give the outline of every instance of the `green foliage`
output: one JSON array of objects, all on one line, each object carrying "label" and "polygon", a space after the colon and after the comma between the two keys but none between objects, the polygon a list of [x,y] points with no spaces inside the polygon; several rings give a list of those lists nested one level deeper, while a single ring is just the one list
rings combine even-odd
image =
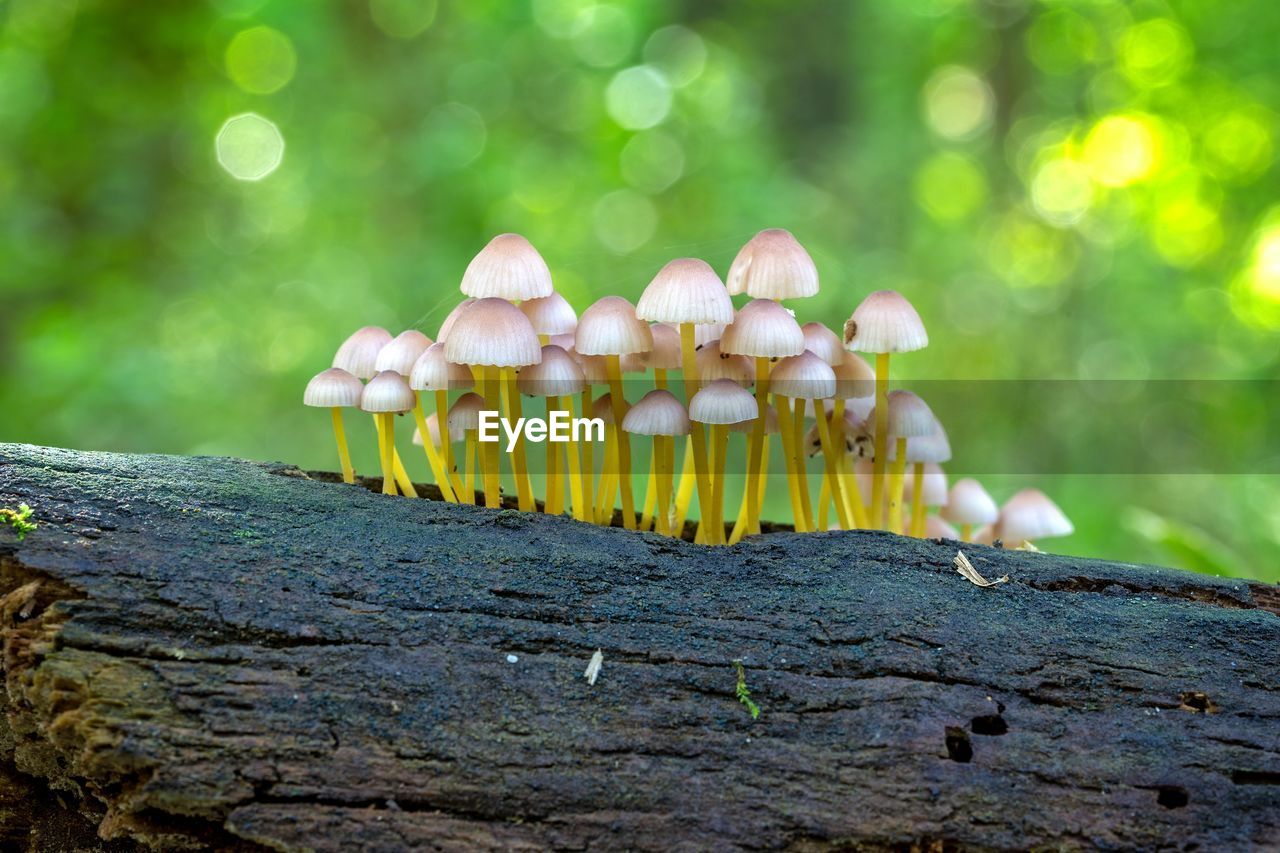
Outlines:
[{"label": "green foliage", "polygon": [[23,541],[27,534],[37,529],[38,523],[32,520],[33,511],[27,504],[21,503],[16,510],[9,508],[0,508],[0,520],[9,525],[14,531],[19,542]]},{"label": "green foliage", "polygon": [[759,717],[760,709],[756,703],[752,700],[750,691],[747,685],[744,666],[741,660],[735,660],[734,664],[736,671],[736,684],[735,693],[738,701],[746,707],[750,713],[753,720]]}]

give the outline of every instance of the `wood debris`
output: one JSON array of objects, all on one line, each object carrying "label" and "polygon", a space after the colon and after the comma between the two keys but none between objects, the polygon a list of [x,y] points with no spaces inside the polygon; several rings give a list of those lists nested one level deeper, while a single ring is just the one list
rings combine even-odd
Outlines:
[{"label": "wood debris", "polygon": [[584,672],[584,676],[590,685],[594,686],[601,670],[603,658],[603,654],[601,649],[597,649],[591,658],[587,667]]},{"label": "wood debris", "polygon": [[958,551],[954,561],[958,573],[975,585],[984,588],[989,588],[1008,581],[1009,575],[1002,576],[993,581],[986,580],[976,569],[964,553]]}]

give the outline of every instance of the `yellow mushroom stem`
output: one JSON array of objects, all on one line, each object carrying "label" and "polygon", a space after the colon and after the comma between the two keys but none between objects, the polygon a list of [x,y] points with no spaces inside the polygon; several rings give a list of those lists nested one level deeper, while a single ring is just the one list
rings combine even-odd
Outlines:
[{"label": "yellow mushroom stem", "polygon": [[777,409],[788,487],[792,510],[794,527],[797,532],[809,532],[805,524],[806,519],[799,490],[799,480],[797,472],[795,445],[796,441],[793,434],[794,424],[792,415],[790,398],[775,395],[774,398]]},{"label": "yellow mushroom stem", "polygon": [[[768,465],[770,450],[768,440],[764,444],[761,462],[761,469],[755,482],[749,481],[745,484],[744,489],[755,489],[758,493],[763,494],[765,489],[765,482],[768,476]],[[736,544],[747,533],[747,502],[744,494],[744,498],[740,505],[739,513],[728,540],[728,545]]]},{"label": "yellow mushroom stem", "polygon": [[[568,479],[569,494],[574,518],[580,521],[590,521],[590,516],[584,507],[584,480],[581,453],[581,447],[571,428],[565,452],[568,461],[569,481]],[[568,413],[571,425],[575,416],[573,398],[569,396],[556,397],[556,408]]]},{"label": "yellow mushroom stem", "polygon": [[667,378],[667,370],[662,368],[654,368],[655,380],[655,388],[661,390],[666,390],[668,385]]},{"label": "yellow mushroom stem", "polygon": [[[749,434],[747,472],[749,485],[757,482],[767,437],[766,429],[767,421],[770,360],[765,357],[755,357],[755,394],[757,405],[757,417]],[[747,534],[756,534],[760,533],[760,508],[764,494],[753,488],[745,488],[744,493],[747,503]]]},{"label": "yellow mushroom stem", "polygon": [[646,487],[639,526],[639,530],[648,531],[654,523],[654,511],[656,503],[657,488],[656,483],[656,460],[655,455],[650,453],[648,475],[646,479]]},{"label": "yellow mushroom stem", "polygon": [[444,390],[438,390],[434,392],[438,427],[440,438],[440,452],[442,463],[455,497],[460,497],[462,490],[462,485],[456,461],[453,457],[453,452],[448,425],[448,392]]},{"label": "yellow mushroom stem", "polygon": [[724,484],[726,477],[726,462],[729,430],[729,426],[724,424],[712,425],[712,438],[715,460],[712,498],[714,523],[708,539],[713,544],[727,545],[727,535],[725,529],[724,504]]},{"label": "yellow mushroom stem", "polygon": [[355,482],[355,473],[352,465],[344,427],[342,412],[340,407],[331,407],[332,424],[344,482],[349,484]]},{"label": "yellow mushroom stem", "polygon": [[[705,523],[709,517],[710,512],[711,484],[710,485],[706,433],[701,423],[692,421],[690,437],[694,461],[694,472],[700,511],[700,524]],[[700,388],[700,382],[696,364],[695,327],[693,323],[680,323],[680,329],[682,352],[682,376],[685,388],[686,406]]]},{"label": "yellow mushroom stem", "polygon": [[612,522],[615,495],[617,487],[617,470],[611,460],[616,460],[617,453],[616,428],[614,424],[606,424],[605,431],[604,452],[597,490],[594,516],[596,523],[605,526],[611,526]]},{"label": "yellow mushroom stem", "polygon": [[[547,467],[544,513],[557,515],[564,513],[564,480],[562,476],[564,464],[561,451],[560,443],[548,439],[546,443],[546,459]],[[552,395],[545,398],[548,421],[550,421],[553,411],[563,411],[563,402],[560,397]]]},{"label": "yellow mushroom stem", "polygon": [[962,542],[968,542],[972,541],[973,525],[971,524],[960,524],[960,537]]},{"label": "yellow mushroom stem", "polygon": [[621,497],[623,525],[626,529],[633,530],[637,528],[631,479],[631,458],[629,434],[620,428],[628,406],[623,393],[620,357],[616,355],[606,355],[606,371],[610,387],[611,406],[615,424],[615,448],[617,467],[617,480]]},{"label": "yellow mushroom stem", "polygon": [[652,463],[655,497],[657,512],[654,517],[655,531],[661,535],[669,535],[670,517],[669,513],[670,493],[670,477],[665,466],[665,452],[666,442],[672,441],[669,436],[654,435],[652,439]]},{"label": "yellow mushroom stem", "polygon": [[[418,496],[410,478],[404,467],[394,443],[394,430],[392,430],[392,439],[389,444],[391,456],[391,467],[393,486],[393,491],[389,494],[396,494],[395,488],[398,487],[398,493],[410,498],[417,498]],[[387,421],[374,414],[373,419],[381,447],[381,439],[384,429],[384,425]],[[394,418],[394,414],[389,414],[389,418]]]},{"label": "yellow mushroom stem", "polygon": [[864,529],[868,527],[867,510],[855,477],[851,460],[846,450],[846,439],[844,419],[845,403],[844,399],[836,398],[831,418],[833,442],[838,452],[838,472],[842,495],[850,512],[855,528]]},{"label": "yellow mushroom stem", "polygon": [[394,426],[393,415],[386,413],[377,413],[375,418],[379,424],[378,434],[383,482],[383,494],[392,495],[397,494],[394,479],[392,458],[393,450],[393,438]]},{"label": "yellow mushroom stem", "polygon": [[[483,478],[485,506],[491,508],[501,507],[500,466],[498,441],[481,442],[481,470]],[[484,367],[484,402],[489,411],[493,411],[498,408],[500,397],[500,372],[498,367]]]},{"label": "yellow mushroom stem", "polygon": [[[838,476],[839,468],[839,455],[844,450],[834,443],[825,411],[819,401],[814,401],[815,417],[818,430],[821,448],[824,458],[824,486],[828,492],[829,499],[834,503],[840,527],[845,530],[852,529],[853,521],[842,497]],[[820,503],[825,509],[826,501],[820,497]],[[824,522],[820,529],[827,529]]]},{"label": "yellow mushroom stem", "polygon": [[677,535],[682,536],[689,508],[692,502],[695,485],[695,472],[692,434],[686,437],[680,478],[677,489],[673,529],[677,531]]},{"label": "yellow mushroom stem", "polygon": [[[817,505],[817,531],[831,530],[829,510],[833,502],[832,497],[827,479],[825,477],[821,480]],[[844,529],[838,523],[837,528]]]},{"label": "yellow mushroom stem", "polygon": [[793,446],[796,457],[796,471],[803,513],[807,531],[814,531],[815,525],[810,500],[807,473],[807,456],[804,451],[803,443],[805,434],[804,423],[805,410],[804,401],[800,399],[792,399],[794,417],[793,438]]},{"label": "yellow mushroom stem", "polygon": [[924,507],[923,500],[923,487],[924,465],[920,462],[914,462],[913,468],[912,482],[913,486],[911,520],[911,535],[917,538],[923,538],[926,531],[927,511]]},{"label": "yellow mushroom stem", "polygon": [[453,492],[441,457],[431,438],[429,429],[423,409],[421,396],[419,394],[417,402],[413,409],[413,413],[419,433],[423,440],[423,448],[437,486],[440,490],[442,498],[447,502],[456,504],[457,500]]},{"label": "yellow mushroom stem", "polygon": [[465,436],[465,469],[463,497],[466,504],[475,505],[475,471],[477,451],[477,429],[468,429],[463,431]]},{"label": "yellow mushroom stem", "polygon": [[[517,489],[519,510],[526,512],[534,512],[536,507],[527,465],[527,452],[523,429],[519,429],[516,435],[512,461],[513,473]],[[516,368],[508,367],[501,370],[502,383],[505,390],[505,399],[508,422],[514,426],[522,421],[522,405],[519,392],[516,386]]]},{"label": "yellow mushroom stem", "polygon": [[897,437],[895,445],[895,458],[892,464],[889,485],[889,519],[887,529],[895,533],[903,533],[903,509],[902,504],[905,482],[906,450],[906,437]]},{"label": "yellow mushroom stem", "polygon": [[889,353],[880,353],[876,355],[875,374],[875,424],[872,491],[872,501],[870,525],[873,529],[884,529],[884,481],[887,452],[888,410],[887,400],[889,372]]},{"label": "yellow mushroom stem", "polygon": [[[594,520],[593,484],[594,480],[594,440],[589,430],[585,439],[579,446],[581,462],[581,478],[579,483],[582,500],[580,510],[579,520],[590,522]],[[581,393],[582,417],[590,417],[592,406],[592,393],[589,383]]]}]

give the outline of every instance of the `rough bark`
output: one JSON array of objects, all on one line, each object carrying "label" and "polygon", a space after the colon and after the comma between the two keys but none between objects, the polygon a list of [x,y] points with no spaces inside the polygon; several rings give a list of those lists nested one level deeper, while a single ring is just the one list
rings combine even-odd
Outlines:
[{"label": "rough bark", "polygon": [[[20,773],[0,787],[38,786],[11,827],[48,823],[58,797],[111,844],[230,849],[619,848],[710,850],[736,848],[980,849],[1043,848],[1275,849],[1280,842],[1280,626],[1276,587],[1155,568],[965,545],[979,572],[1011,580],[990,590],[970,585],[951,566],[958,545],[868,532],[763,536],[726,550],[540,516],[383,497],[360,487],[320,481],[290,467],[223,459],[110,455],[0,444],[0,506],[30,503],[41,526],[21,543],[0,530],[0,609],[5,685],[0,750]],[[759,718],[736,698],[739,660]],[[593,687],[582,672],[597,647],[605,658]]]}]

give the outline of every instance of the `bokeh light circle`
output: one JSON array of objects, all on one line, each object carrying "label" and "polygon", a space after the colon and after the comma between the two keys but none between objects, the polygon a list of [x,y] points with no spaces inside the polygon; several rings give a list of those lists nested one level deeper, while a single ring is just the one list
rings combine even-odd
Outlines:
[{"label": "bokeh light circle", "polygon": [[666,118],[672,108],[672,90],[664,75],[655,68],[643,65],[629,68],[618,72],[609,83],[605,95],[606,109],[613,120],[622,127],[634,130],[645,129],[656,126]]},{"label": "bokeh light circle", "polygon": [[215,140],[215,149],[218,162],[234,178],[244,181],[257,181],[266,177],[276,170],[282,162],[285,148],[285,141],[278,127],[271,121],[255,113],[244,113],[228,119],[219,130]]},{"label": "bokeh light circle", "polygon": [[605,247],[619,254],[626,254],[639,248],[651,239],[656,230],[658,215],[656,207],[648,197],[631,190],[619,190],[605,196],[598,201],[593,212],[593,223],[596,236]]},{"label": "bokeh light circle", "polygon": [[697,33],[681,25],[672,25],[655,31],[649,38],[644,46],[644,58],[646,62],[662,71],[671,85],[678,88],[688,85],[701,75],[706,65],[708,52],[705,42]]},{"label": "bokeh light circle", "polygon": [[924,106],[926,121],[936,134],[946,139],[961,140],[971,138],[990,124],[994,107],[994,98],[989,87],[983,79],[970,69],[958,66],[946,66],[935,72],[924,86]]},{"label": "bokeh light circle", "polygon": [[437,0],[369,0],[370,16],[377,27],[388,35],[396,38],[407,39],[415,37],[431,26],[437,14]]},{"label": "bokeh light circle", "polygon": [[655,193],[664,190],[678,180],[684,171],[685,155],[681,143],[670,135],[659,130],[651,130],[636,134],[622,149],[619,159],[621,174],[628,184],[644,192]]},{"label": "bokeh light circle", "polygon": [[256,26],[241,31],[232,38],[225,52],[225,65],[228,76],[240,89],[253,94],[270,94],[284,87],[292,78],[296,69],[296,54],[292,43],[287,36],[267,26]]}]

